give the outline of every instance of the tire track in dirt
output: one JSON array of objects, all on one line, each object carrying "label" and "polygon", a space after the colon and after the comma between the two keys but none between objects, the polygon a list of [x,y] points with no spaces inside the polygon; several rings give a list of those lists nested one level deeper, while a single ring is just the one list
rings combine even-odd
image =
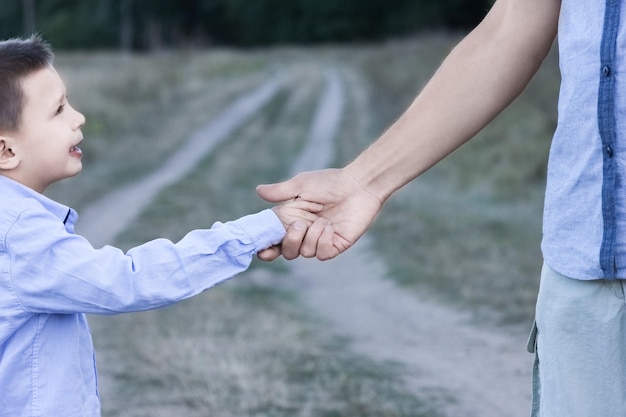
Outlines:
[{"label": "tire track in dirt", "polygon": [[[265,106],[281,89],[286,78],[283,74],[279,74],[264,83],[254,90],[240,97],[203,127],[194,132],[178,150],[155,171],[134,182],[114,190],[91,204],[80,212],[80,220],[77,224],[77,233],[86,237],[95,248],[113,243],[116,236],[126,228],[157,195],[161,189],[179,180],[192,171],[201,160],[207,156],[237,128],[242,125]],[[114,398],[114,383],[111,373],[106,370],[107,366],[97,366],[105,371],[98,373],[100,398]],[[110,355],[114,353],[106,349],[99,349],[97,359],[99,364],[114,364],[118,361]]]},{"label": "tire track in dirt", "polygon": [[208,155],[234,131],[265,106],[280,90],[285,80],[284,74],[278,74],[255,89],[236,100],[210,122],[192,134],[182,146],[155,171],[136,181],[113,190],[81,211],[80,221],[77,225],[77,233],[86,237],[94,247],[100,247],[106,244],[110,244],[119,233],[125,229],[156,196],[161,189],[176,182],[192,171],[200,161]]},{"label": "tire track in dirt", "polygon": [[[355,352],[380,361],[389,361],[400,365],[406,375],[407,385],[420,397],[432,398],[431,393],[443,392],[451,398],[440,404],[442,414],[449,416],[515,417],[528,415],[530,396],[530,371],[531,355],[524,352],[524,335],[518,331],[510,334],[474,326],[469,315],[432,301],[422,299],[399,289],[389,280],[385,279],[387,272],[384,264],[370,247],[369,239],[366,235],[350,250],[336,259],[324,262],[302,259],[289,262],[293,279],[289,280],[309,307],[328,322],[332,331],[350,338]],[[185,145],[156,171],[140,180],[111,192],[81,211],[77,232],[85,236],[97,247],[111,242],[152,200],[162,188],[175,182],[188,173],[235,129],[261,109],[281,88],[285,77],[277,76],[235,102],[211,122],[192,135]],[[305,147],[293,165],[292,173],[327,167],[334,157],[334,146],[346,101],[346,89],[340,73],[333,68],[325,71],[326,83]],[[104,392],[110,384],[106,374],[100,374],[100,384]],[[100,360],[107,355],[102,350]]]},{"label": "tire track in dirt", "polygon": [[[348,337],[354,342],[350,345],[355,352],[379,361],[388,361],[398,365],[406,377],[407,386],[420,398],[434,398],[440,411],[444,416],[485,417],[515,417],[528,416],[530,409],[532,356],[525,351],[526,334],[518,329],[476,327],[469,314],[401,290],[385,277],[387,273],[385,265],[371,248],[369,237],[365,235],[356,245],[336,259],[324,262],[314,260],[298,259],[290,262],[290,282],[309,308],[328,322],[334,332]],[[325,74],[327,87],[321,97],[315,119],[311,127],[308,143],[292,168],[293,174],[303,171],[325,168],[332,162],[334,141],[340,124],[346,94],[340,74],[335,70],[327,70]]]},{"label": "tire track in dirt", "polygon": [[334,142],[341,123],[346,97],[345,88],[340,78],[337,70],[331,68],[324,71],[326,87],[321,97],[314,116],[305,145],[303,149],[292,166],[291,174],[292,176],[302,171],[311,170],[327,167],[334,156]]}]

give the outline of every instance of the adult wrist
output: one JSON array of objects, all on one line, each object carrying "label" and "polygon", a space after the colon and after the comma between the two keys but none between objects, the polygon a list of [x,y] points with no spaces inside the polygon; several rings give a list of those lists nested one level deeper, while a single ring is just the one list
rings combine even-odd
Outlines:
[{"label": "adult wrist", "polygon": [[392,168],[387,166],[384,161],[374,155],[370,155],[367,150],[343,169],[344,173],[355,181],[363,191],[375,197],[382,204],[399,188],[403,185],[399,179],[394,181],[394,176]]}]

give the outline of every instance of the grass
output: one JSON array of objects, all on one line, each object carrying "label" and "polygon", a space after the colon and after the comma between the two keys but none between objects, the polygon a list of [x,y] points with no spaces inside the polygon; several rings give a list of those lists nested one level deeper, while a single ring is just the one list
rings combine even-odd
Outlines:
[{"label": "grass", "polygon": [[[294,157],[306,139],[307,129],[322,81],[321,75],[305,68],[301,69],[296,68],[284,91],[278,94],[266,108],[234,134],[232,139],[219,146],[201,165],[193,174],[163,192],[158,203],[146,211],[140,220],[132,225],[127,232],[120,237],[118,243],[124,248],[160,236],[178,240],[189,228],[181,227],[181,223],[195,227],[207,227],[217,220],[227,221],[270,206],[255,195],[254,188],[258,183],[278,181],[288,170]],[[296,88],[300,83],[304,87]],[[177,213],[174,219],[171,213]]]},{"label": "grass", "polygon": [[[376,45],[247,51],[172,52],[153,56],[122,56],[113,54],[59,55],[57,65],[68,84],[72,102],[87,115],[84,173],[50,190],[51,196],[81,209],[100,194],[153,169],[195,129],[213,117],[234,98],[280,68],[290,68],[287,86],[267,107],[209,156],[193,174],[162,192],[156,202],[115,242],[124,249],[158,236],[178,240],[188,230],[231,219],[268,207],[254,195],[254,185],[283,179],[304,140],[322,85],[322,67],[329,63],[339,68],[347,86],[348,105],[338,143],[336,166],[351,160],[404,110],[460,36],[433,34]],[[113,388],[103,396],[104,416],[319,416],[437,416],[437,405],[447,400],[447,393],[429,392],[416,397],[403,386],[403,370],[393,364],[373,362],[350,352],[350,341],[328,333],[326,327],[300,305],[296,295],[281,288],[283,263],[255,263],[249,272],[211,291],[167,309],[110,318],[91,318],[104,380]],[[531,319],[541,259],[539,251],[541,206],[547,149],[554,124],[558,79],[554,54],[524,94],[481,135],[390,199],[370,232],[390,268],[390,277],[410,291],[430,293],[474,311],[478,318],[499,323],[521,323]]]},{"label": "grass", "polygon": [[83,55],[59,55],[56,64],[67,85],[72,104],[86,116],[87,121],[84,130],[85,140],[82,144],[86,169],[80,176],[55,186],[51,190],[52,195],[69,202],[77,208],[115,187],[157,167],[163,159],[194,131],[223,110],[234,98],[258,84],[270,73],[276,71],[270,59],[259,54],[244,55],[226,51],[216,51],[212,53],[171,52],[155,56],[105,54]]},{"label": "grass", "polygon": [[[304,312],[290,294],[256,284],[249,272],[218,288],[167,309],[97,320],[94,331],[101,350],[115,353],[115,363],[107,367],[108,376],[115,380],[114,390],[103,398],[104,415],[111,416],[245,416],[411,416],[437,416],[432,406],[406,393],[399,378],[403,370],[388,364],[377,364],[349,352],[347,341],[327,335],[324,323],[317,322]],[[118,336],[98,339],[97,333]]]},{"label": "grass", "polygon": [[[350,341],[328,333],[325,325],[301,307],[295,294],[280,290],[281,262],[269,264],[256,263],[249,273],[193,299],[167,309],[124,316],[91,319],[96,347],[106,358],[116,356],[122,365],[105,366],[101,371],[106,379],[113,381],[114,391],[103,395],[104,414],[110,416],[208,415],[231,416],[390,416],[437,416],[438,393],[430,393],[424,398],[416,398],[404,388],[401,369],[397,365],[376,363],[350,352]],[[286,87],[268,106],[202,162],[196,171],[183,180],[162,192],[158,200],[115,242],[124,249],[157,237],[179,240],[190,228],[207,227],[217,220],[225,221],[268,207],[254,195],[254,186],[259,182],[276,181],[284,176],[305,140],[324,77],[318,67],[295,63]],[[271,275],[272,286],[255,284],[254,273]]]}]

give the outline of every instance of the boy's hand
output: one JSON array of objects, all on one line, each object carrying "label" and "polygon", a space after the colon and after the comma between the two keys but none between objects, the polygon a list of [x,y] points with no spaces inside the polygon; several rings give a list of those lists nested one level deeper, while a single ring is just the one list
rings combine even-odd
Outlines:
[{"label": "boy's hand", "polygon": [[329,223],[315,214],[323,210],[323,205],[318,203],[309,202],[296,197],[295,199],[273,207],[272,209],[288,231],[281,245],[274,246],[263,251],[258,254],[259,259],[266,261],[271,261],[281,255],[287,260],[296,259],[299,255],[299,249],[306,235],[308,228],[314,223],[319,224],[320,222]]},{"label": "boy's hand", "polygon": [[305,201],[316,202],[323,206],[322,210],[315,212],[319,217],[303,232],[291,227],[280,246],[274,246],[258,253],[259,259],[270,261],[282,254],[287,259],[292,259],[300,255],[307,258],[316,257],[320,260],[332,259],[352,246],[366,231],[382,207],[383,201],[363,186],[345,169],[328,169],[324,170],[301,173],[290,180],[277,184],[257,186],[257,192],[262,198],[271,202],[283,201],[294,196],[301,196]]},{"label": "boy's hand", "polygon": [[319,218],[318,217],[317,213],[323,210],[323,205],[318,203],[310,202],[297,198],[275,206],[272,209],[281,221],[287,230],[295,221],[300,221],[307,227]]}]

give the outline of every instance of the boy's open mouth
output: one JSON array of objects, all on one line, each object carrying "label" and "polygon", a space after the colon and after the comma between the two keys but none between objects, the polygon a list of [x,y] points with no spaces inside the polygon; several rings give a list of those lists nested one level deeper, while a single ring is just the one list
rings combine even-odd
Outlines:
[{"label": "boy's open mouth", "polygon": [[81,149],[76,145],[75,145],[70,148],[70,154],[77,157],[81,157],[83,153]]}]

